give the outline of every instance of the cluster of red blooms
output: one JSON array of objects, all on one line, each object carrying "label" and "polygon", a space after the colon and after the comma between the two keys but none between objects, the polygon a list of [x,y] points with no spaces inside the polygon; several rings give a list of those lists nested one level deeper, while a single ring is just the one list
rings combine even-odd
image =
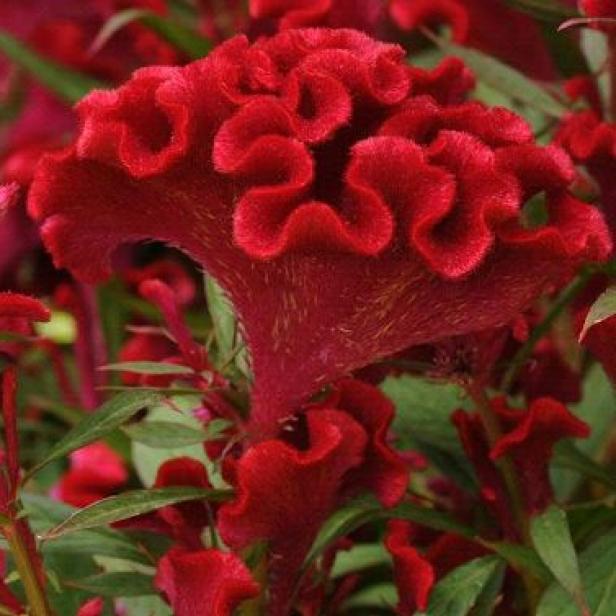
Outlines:
[{"label": "cluster of red blooms", "polygon": [[[616,229],[616,120],[594,75],[562,71],[543,22],[503,0],[273,0],[176,2],[172,0],[3,0],[0,7],[0,339],[4,447],[0,457],[0,529],[22,582],[0,581],[0,613],[45,616],[71,609],[77,616],[169,614],[132,608],[127,598],[77,580],[53,591],[53,563],[28,516],[27,493],[34,491],[83,510],[143,484],[153,492],[182,487],[210,490],[215,497],[174,502],[109,520],[118,536],[153,537],[164,543],[147,553],[150,588],[178,616],[377,614],[450,614],[432,603],[457,569],[513,546],[486,609],[502,616],[535,613],[542,581],[525,570],[514,549],[534,551],[531,524],[556,502],[549,468],[558,442],[589,437],[595,429],[566,407],[582,400],[582,385],[595,360],[616,380],[616,316],[584,330],[583,348],[576,342],[593,301],[609,286],[613,233]],[[19,445],[32,437],[18,429],[17,376],[32,382],[53,381],[52,403],[35,387],[20,409],[22,421],[46,426],[82,410],[90,423],[114,389],[165,394],[153,422],[146,407],[122,427],[129,436],[141,426],[180,416],[181,390],[193,396],[188,415],[204,434],[200,457],[184,451],[156,464],[149,482],[138,471],[139,451],[104,433],[73,452],[48,483],[21,472]],[[399,447],[395,404],[384,393],[397,378],[409,387],[426,379],[465,393],[447,419],[471,483],[447,474],[428,449]],[[456,46],[503,62],[564,110],[541,134],[522,115],[473,96],[482,76],[451,55],[430,69],[413,61],[434,52],[429,43],[444,26]],[[616,83],[616,1],[585,0],[579,8],[590,33],[609,42],[605,70]],[[225,350],[214,302],[200,300],[200,270],[229,298],[240,330]],[[339,573],[339,558],[368,542],[383,547],[374,574],[369,563]],[[356,598],[375,581],[390,580],[398,592],[391,605],[363,607]],[[365,516],[321,546],[318,540],[334,516],[360,502]],[[34,325],[58,314],[69,318],[75,331],[70,347]],[[55,76],[99,84],[71,109]],[[177,42],[177,34],[213,47],[201,58]],[[579,55],[580,31],[558,34]],[[552,2],[565,17],[576,15],[576,2]],[[76,598],[68,609],[53,603],[71,592]],[[118,380],[100,367],[120,362]],[[94,574],[108,575],[105,562],[94,562]],[[577,602],[586,615],[593,598]]]}]

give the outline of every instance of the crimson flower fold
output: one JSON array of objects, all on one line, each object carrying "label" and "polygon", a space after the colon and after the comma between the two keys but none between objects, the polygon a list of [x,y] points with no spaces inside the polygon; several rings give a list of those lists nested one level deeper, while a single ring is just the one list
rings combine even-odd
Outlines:
[{"label": "crimson flower fold", "polygon": [[[255,440],[275,437],[281,423],[325,384],[406,347],[505,324],[540,293],[583,261],[603,260],[612,247],[600,213],[566,191],[575,174],[569,158],[556,147],[537,147],[524,120],[507,110],[460,102],[461,80],[452,79],[450,93],[436,68],[434,80],[406,64],[402,50],[352,30],[288,30],[250,45],[241,35],[226,42],[205,58],[183,67],[147,67],[118,90],[94,92],[77,105],[83,127],[74,145],[42,161],[30,193],[29,212],[41,223],[44,240],[56,262],[84,280],[96,281],[110,274],[114,252],[121,244],[157,239],[181,248],[224,287],[237,312],[251,354],[254,379],[249,435]],[[549,222],[531,229],[524,222],[523,207],[528,198],[545,193]],[[446,66],[461,75],[458,62]]]}]

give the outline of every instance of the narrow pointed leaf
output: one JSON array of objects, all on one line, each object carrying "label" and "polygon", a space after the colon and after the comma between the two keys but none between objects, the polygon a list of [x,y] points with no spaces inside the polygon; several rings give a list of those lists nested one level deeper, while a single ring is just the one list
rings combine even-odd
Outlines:
[{"label": "narrow pointed leaf", "polygon": [[[616,613],[616,568],[614,564],[616,560],[616,529],[598,538],[581,553],[579,561],[591,615],[596,616],[611,616]],[[545,592],[539,604],[537,611],[537,616],[579,616],[579,610],[576,605],[572,603],[569,594],[555,581]]]},{"label": "narrow pointed leaf", "polygon": [[578,339],[583,340],[590,329],[594,326],[608,319],[616,314],[616,287],[610,287],[598,297],[591,307],[586,317],[584,325]]},{"label": "narrow pointed leaf", "polygon": [[511,98],[541,111],[546,115],[560,119],[567,111],[567,107],[554,98],[547,90],[510,66],[492,57],[477,50],[463,47],[440,38],[435,37],[437,43],[446,54],[456,56],[463,60],[473,71],[479,80]]},{"label": "narrow pointed leaf", "polygon": [[432,591],[427,609],[423,615],[428,616],[466,616],[469,612],[478,602],[484,590],[500,567],[501,561],[494,555],[475,559],[452,571],[437,584]]},{"label": "narrow pointed leaf", "polygon": [[169,505],[195,500],[205,500],[218,502],[227,499],[230,495],[229,491],[217,490],[189,487],[171,487],[145,490],[137,490],[106,498],[77,511],[46,534],[44,539],[52,539],[82,530],[110,524],[150,512]]},{"label": "narrow pointed leaf", "polygon": [[158,594],[154,588],[152,577],[141,573],[133,572],[111,572],[88,577],[78,580],[67,582],[63,584],[70,589],[78,589],[88,591],[95,595],[112,598],[119,597],[133,597]]},{"label": "narrow pointed leaf", "polygon": [[107,21],[99,32],[92,46],[93,51],[100,50],[114,34],[131,23],[137,21],[157,34],[174,47],[192,59],[197,59],[205,56],[211,50],[211,42],[192,29],[172,19],[167,18],[145,9],[128,9],[116,13]]},{"label": "narrow pointed leaf", "polygon": [[119,394],[102,405],[99,409],[88,415],[78,424],[59,442],[55,445],[42,461],[27,473],[26,478],[30,477],[52,461],[59,459],[74,451],[106,436],[142,409],[150,407],[160,402],[162,398],[156,393],[144,391],[127,391]]},{"label": "narrow pointed leaf", "polygon": [[148,361],[131,361],[127,362],[119,362],[102,366],[98,369],[105,371],[120,371],[131,372],[148,375],[183,375],[190,374],[193,370],[189,367],[171,363]]},{"label": "narrow pointed leaf", "polygon": [[197,429],[182,423],[162,421],[145,421],[124,427],[123,432],[132,440],[156,449],[170,449],[198,444],[217,438],[228,426],[229,422],[222,420],[213,420],[206,429]]},{"label": "narrow pointed leaf", "polygon": [[590,614],[585,599],[577,556],[570,532],[566,516],[563,510],[553,505],[541,514],[534,517],[531,522],[531,536],[537,552],[556,579],[570,595],[584,616]]},{"label": "narrow pointed leaf", "polygon": [[73,104],[94,89],[108,87],[104,83],[89,76],[68,68],[49,59],[45,58],[5,31],[0,29],[0,53],[7,57],[13,62],[27,71],[37,80],[69,103]]}]

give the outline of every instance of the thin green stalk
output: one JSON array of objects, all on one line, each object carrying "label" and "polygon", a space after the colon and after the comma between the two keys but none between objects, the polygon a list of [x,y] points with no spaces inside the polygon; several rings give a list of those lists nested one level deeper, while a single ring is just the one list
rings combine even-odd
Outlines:
[{"label": "thin green stalk", "polygon": [[37,574],[35,565],[31,561],[30,554],[15,521],[12,521],[2,526],[2,533],[5,537],[12,555],[24,589],[29,608],[29,614],[32,616],[53,616],[53,612],[49,604],[44,588]]}]

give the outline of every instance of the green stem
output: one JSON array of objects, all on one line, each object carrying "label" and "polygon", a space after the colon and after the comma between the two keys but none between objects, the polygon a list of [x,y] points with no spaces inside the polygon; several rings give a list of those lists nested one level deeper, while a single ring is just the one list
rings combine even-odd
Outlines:
[{"label": "green stem", "polygon": [[[529,547],[533,547],[528,516],[525,511],[523,499],[515,468],[510,457],[505,455],[494,462],[504,480],[512,510],[513,517],[521,537],[523,544]],[[481,419],[491,450],[504,435],[499,418],[493,410],[489,400],[483,388],[475,385],[470,385],[467,390],[473,401]],[[529,614],[534,614],[541,594],[541,584],[530,571],[521,571],[520,574],[526,590],[529,609]]]},{"label": "green stem", "polygon": [[32,616],[53,616],[53,612],[50,606],[41,581],[37,574],[35,565],[31,561],[30,555],[19,528],[15,522],[11,522],[2,526],[2,533],[5,537],[15,562],[16,567],[23,585],[29,607],[29,614]]},{"label": "green stem", "polygon": [[501,385],[502,391],[506,392],[510,390],[520,370],[532,356],[536,345],[550,330],[555,321],[569,304],[583,291],[597,270],[594,268],[587,268],[581,272],[579,276],[564,289],[544,319],[531,333],[528,339],[525,343],[517,352],[513,358],[509,367],[502,380]]}]

